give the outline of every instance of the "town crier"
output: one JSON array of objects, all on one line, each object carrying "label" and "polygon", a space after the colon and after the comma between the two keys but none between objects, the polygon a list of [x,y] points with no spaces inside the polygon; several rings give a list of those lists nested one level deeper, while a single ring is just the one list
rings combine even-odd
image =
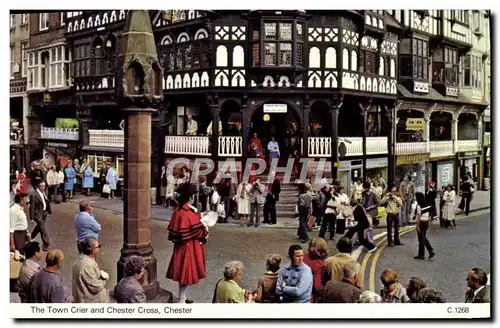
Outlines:
[{"label": "town crier", "polygon": [[172,218],[168,227],[169,234],[168,239],[174,243],[174,248],[171,260],[168,268],[166,277],[179,283],[179,303],[186,303],[186,295],[187,287],[196,284],[202,279],[207,277],[205,265],[205,255],[204,244],[208,237],[208,227],[202,224],[200,214],[197,213],[197,209],[191,205],[193,202],[193,197],[196,193],[196,188],[193,184],[185,183],[176,191],[179,193],[178,206],[172,215]]}]

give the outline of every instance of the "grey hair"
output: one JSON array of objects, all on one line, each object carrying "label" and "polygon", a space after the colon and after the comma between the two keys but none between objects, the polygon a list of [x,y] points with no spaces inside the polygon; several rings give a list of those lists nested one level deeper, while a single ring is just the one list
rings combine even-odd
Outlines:
[{"label": "grey hair", "polygon": [[355,262],[348,262],[344,265],[343,272],[344,277],[352,277],[359,273],[361,268],[361,266],[359,263]]},{"label": "grey hair", "polygon": [[231,280],[235,278],[240,271],[244,269],[244,265],[243,262],[239,261],[230,261],[225,264],[224,273],[224,278],[227,280]]},{"label": "grey hair", "polygon": [[134,276],[135,274],[139,274],[145,268],[146,264],[145,260],[141,257],[139,256],[133,255],[129,257],[129,258],[125,264],[124,270],[125,276]]},{"label": "grey hair", "polygon": [[383,303],[382,297],[374,292],[370,291],[364,291],[360,296],[358,303]]},{"label": "grey hair", "polygon": [[93,237],[89,237],[84,240],[80,242],[80,246],[83,254],[88,255],[90,255],[92,252],[92,248],[94,247],[94,243],[97,243],[97,239]]}]

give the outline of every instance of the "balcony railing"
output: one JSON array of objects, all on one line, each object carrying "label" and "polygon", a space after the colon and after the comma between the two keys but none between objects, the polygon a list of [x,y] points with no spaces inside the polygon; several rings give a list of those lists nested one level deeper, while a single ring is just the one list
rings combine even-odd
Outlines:
[{"label": "balcony railing", "polygon": [[462,151],[460,152],[467,151],[476,151],[480,149],[480,145],[478,141],[479,140],[458,140],[458,151]]},{"label": "balcony railing", "polygon": [[200,155],[206,156],[210,156],[209,147],[209,136],[165,136],[165,153],[170,154]]},{"label": "balcony railing", "polygon": [[77,128],[64,128],[46,127],[42,126],[41,129],[41,138],[51,139],[70,140],[79,140],[79,132]]},{"label": "balcony railing", "polygon": [[124,131],[120,130],[89,130],[89,146],[104,147],[124,148]]},{"label": "balcony railing", "polygon": [[[367,137],[366,142],[366,147],[367,155],[386,154],[388,153],[387,141],[387,137]],[[363,137],[340,137],[339,139],[344,140],[347,150],[346,157],[351,156],[363,156]]]},{"label": "balcony railing", "polygon": [[93,76],[82,76],[74,77],[73,85],[78,92],[95,91],[110,90],[114,90],[115,86],[115,80],[116,78],[114,74],[105,74],[107,75]]},{"label": "balcony railing", "polygon": [[401,143],[396,143],[396,155],[408,155],[426,153],[427,151],[426,146],[426,142],[405,142]]},{"label": "balcony railing", "polygon": [[453,142],[454,141],[431,141],[430,144],[430,155],[431,157],[450,156],[454,155]]},{"label": "balcony railing", "polygon": [[219,148],[218,153],[219,156],[230,157],[241,157],[243,153],[242,154],[243,146],[243,140],[241,136],[219,136],[218,143]]},{"label": "balcony railing", "polygon": [[309,137],[308,140],[308,156],[311,157],[331,157],[331,138],[329,137]]}]

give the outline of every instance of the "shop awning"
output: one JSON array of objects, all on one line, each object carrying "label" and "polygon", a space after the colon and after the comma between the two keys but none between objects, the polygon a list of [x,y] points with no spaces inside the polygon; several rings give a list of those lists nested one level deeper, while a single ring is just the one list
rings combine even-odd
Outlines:
[{"label": "shop awning", "polygon": [[82,146],[82,150],[89,151],[102,152],[107,153],[105,152],[116,153],[122,153],[124,152],[124,148],[110,147],[89,146],[84,146],[83,148]]}]

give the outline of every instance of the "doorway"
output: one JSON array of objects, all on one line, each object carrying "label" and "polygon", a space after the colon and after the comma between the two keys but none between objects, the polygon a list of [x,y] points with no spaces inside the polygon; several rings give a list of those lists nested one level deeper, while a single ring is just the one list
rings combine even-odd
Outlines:
[{"label": "doorway", "polygon": [[293,109],[287,108],[286,113],[264,113],[264,106],[262,106],[254,112],[252,119],[252,124],[250,134],[251,138],[255,132],[261,141],[267,158],[268,153],[267,146],[273,136],[279,145],[280,151],[280,160],[278,164],[281,165],[286,164],[286,159],[292,155],[292,141],[299,142],[300,134],[299,128],[300,121]]}]

